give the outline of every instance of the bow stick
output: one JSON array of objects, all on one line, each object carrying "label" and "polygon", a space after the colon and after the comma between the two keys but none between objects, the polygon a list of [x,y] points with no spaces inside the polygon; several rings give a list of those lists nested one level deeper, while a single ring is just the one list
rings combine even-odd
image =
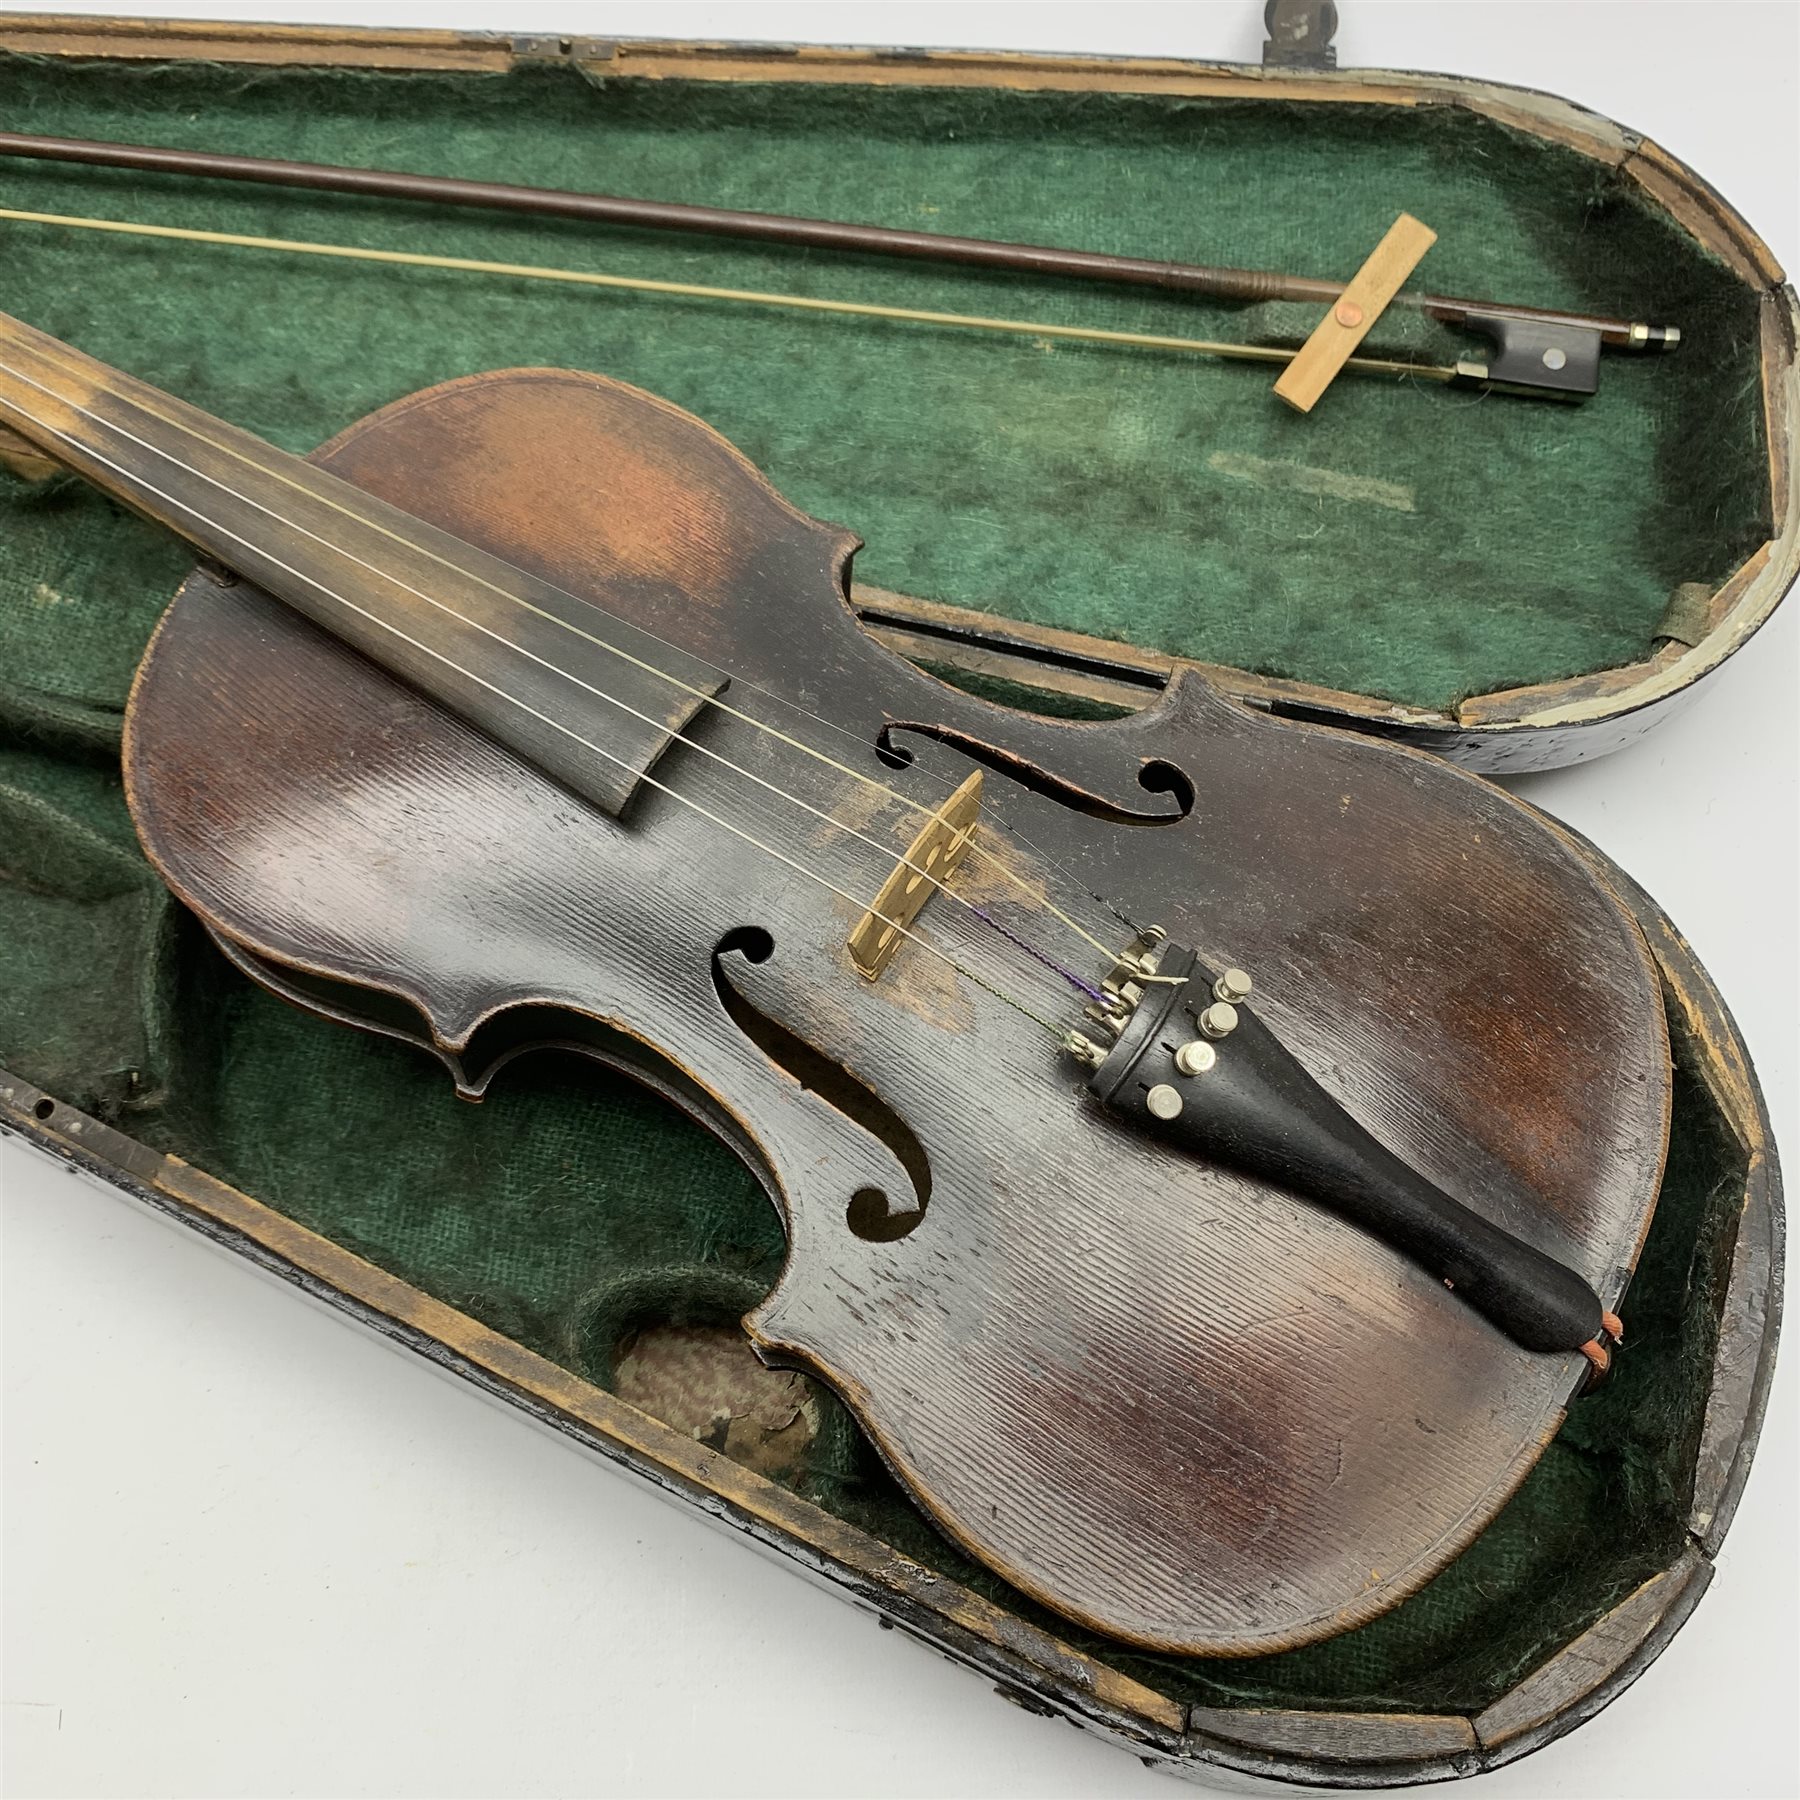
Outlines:
[{"label": "bow stick", "polygon": [[[406,173],[17,133],[0,133],[0,155],[477,208],[947,262],[1033,274],[1107,281],[1236,302],[1293,301],[1336,305],[1344,283],[1271,271],[1199,265],[781,215]],[[1348,367],[1576,400],[1596,391],[1601,350],[1669,350],[1679,344],[1679,329],[1606,317],[1402,291],[1391,302],[1492,340],[1493,353],[1446,368],[1377,359],[1350,359]],[[814,309],[1194,352],[1264,362],[1288,362],[1294,352],[1274,347],[1041,324],[614,277],[591,277],[591,284]],[[579,278],[575,272],[364,251],[375,260],[566,280]],[[354,256],[347,247],[192,232],[192,239]],[[43,222],[101,224],[60,215],[29,215]],[[170,228],[132,227],[148,235],[183,235]]]}]

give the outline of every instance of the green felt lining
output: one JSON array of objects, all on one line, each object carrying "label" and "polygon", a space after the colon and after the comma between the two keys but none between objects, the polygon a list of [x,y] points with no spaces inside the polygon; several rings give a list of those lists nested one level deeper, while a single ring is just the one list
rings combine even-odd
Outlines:
[{"label": "green felt lining", "polygon": [[[1750,301],[1742,287],[1579,159],[1461,114],[1110,98],[629,83],[597,87],[549,70],[485,79],[35,63],[0,59],[0,111],[13,127],[387,164],[1327,270],[1353,266],[1402,203],[1444,228],[1432,281],[1527,301],[1654,311],[1690,331],[1690,347],[1655,365],[1609,364],[1602,399],[1582,413],[1345,381],[1311,424],[1288,417],[1244,370],[942,334],[13,232],[0,236],[0,305],[299,450],[398,394],[471,370],[529,362],[600,368],[662,392],[723,428],[807,510],[853,523],[871,539],[860,573],[873,583],[1424,704],[1639,656],[1677,583],[1721,576],[1766,530]],[[150,627],[185,566],[180,549],[72,483],[0,481],[0,1063],[199,1165],[579,1373],[605,1381],[617,1335],[648,1318],[734,1319],[775,1277],[782,1239],[769,1202],[727,1151],[632,1085],[568,1054],[518,1064],[481,1109],[460,1105],[426,1057],[297,1013],[244,982],[179,911],[137,853],[116,777],[119,707]],[[1325,1645],[1242,1663],[1111,1655],[1166,1692],[1210,1704],[1476,1709],[1665,1562],[1681,1540],[1742,1153],[1682,1054],[1669,1175],[1631,1299],[1632,1346],[1612,1384],[1584,1403],[1479,1544],[1405,1606]],[[1271,321],[1092,290],[533,224],[0,166],[3,203],[446,250],[1221,335]],[[801,1487],[910,1554],[1079,1639],[961,1556],[914,1511],[833,1403]],[[1296,487],[1295,467],[1386,486],[1354,501]]]},{"label": "green felt lining", "polygon": [[[1460,109],[670,81],[593,83],[553,68],[482,77],[55,63],[0,56],[0,116],[15,128],[487,177],[1346,275],[1405,206],[1441,230],[1418,278],[1440,291],[1654,318],[1686,333],[1674,357],[1607,357],[1600,396],[1582,409],[1349,377],[1306,419],[1270,399],[1268,370],[1146,352],[71,233],[41,226],[0,226],[0,307],[298,450],[404,393],[465,373],[523,363],[597,369],[664,394],[719,427],[805,509],[865,535],[858,576],[874,585],[1424,707],[1640,660],[1676,587],[1720,581],[1769,534],[1755,293],[1595,162]],[[1308,326],[1308,310],[1208,305],[1128,290],[713,240],[54,166],[0,161],[0,204],[590,269],[1224,339]],[[76,610],[51,691],[81,701],[110,695],[178,560],[154,534],[79,496],[0,510],[9,553],[0,577]],[[1447,360],[1479,344],[1394,311],[1371,343]]]}]

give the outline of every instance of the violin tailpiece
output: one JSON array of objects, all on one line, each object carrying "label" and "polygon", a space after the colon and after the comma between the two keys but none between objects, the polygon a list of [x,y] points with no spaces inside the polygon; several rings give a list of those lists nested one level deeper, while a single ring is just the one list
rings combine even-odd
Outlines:
[{"label": "violin tailpiece", "polygon": [[1091,1071],[1088,1086],[1111,1111],[1200,1157],[1264,1179],[1337,1214],[1409,1258],[1523,1347],[1542,1353],[1580,1351],[1604,1373],[1608,1340],[1620,1341],[1623,1331],[1583,1276],[1449,1195],[1388,1150],[1318,1083],[1247,1004],[1252,980],[1240,969],[1213,975],[1187,950],[1158,939],[1129,946],[1106,984],[1107,998],[1088,1013],[1110,1044],[1073,1032],[1064,1047]]}]

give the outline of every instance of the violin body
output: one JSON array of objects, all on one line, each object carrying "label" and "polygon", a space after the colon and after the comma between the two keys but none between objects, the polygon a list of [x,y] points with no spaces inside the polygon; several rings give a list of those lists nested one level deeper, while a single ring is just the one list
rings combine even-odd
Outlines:
[{"label": "violin body", "polygon": [[[1185,675],[1143,713],[1097,724],[1026,716],[944,685],[876,644],[846,604],[853,536],[796,513],[725,440],[668,404],[597,376],[518,370],[434,388],[362,421],[313,462],[731,676],[724,697],[605,811],[248,583],[196,573],[171,605],[144,661],[127,715],[127,792],[147,853],[241,968],[304,1006],[423,1046],[470,1099],[535,1044],[573,1044],[653,1085],[736,1147],[780,1208],[790,1246],[778,1285],[744,1323],[764,1357],[813,1371],[845,1398],[910,1493],[965,1547],[1059,1613],[1158,1650],[1241,1656],[1332,1635],[1397,1603],[1473,1539],[1525,1475],[1588,1370],[1580,1353],[1526,1351],[1417,1265],[1325,1208],[1132,1131],[1099,1106],[1026,1013],[908,941],[876,980],[856,971],[845,946],[885,869],[865,851],[858,886],[825,817],[906,849],[905,812],[755,725],[766,695],[829,727],[834,756],[921,807],[979,767],[998,827],[945,884],[997,907],[1070,881],[1129,922],[1155,921],[1212,963],[1254,970],[1257,1012],[1341,1105],[1445,1192],[1573,1268],[1616,1307],[1656,1199],[1669,1118],[1668,1053],[1657,977],[1635,928],[1554,826],[1508,796],[1425,755],[1247,711]],[[752,819],[743,771],[817,806],[785,815],[778,860],[718,824]],[[937,894],[919,927],[952,942],[970,926]],[[836,889],[795,878],[797,865],[826,868]]]}]

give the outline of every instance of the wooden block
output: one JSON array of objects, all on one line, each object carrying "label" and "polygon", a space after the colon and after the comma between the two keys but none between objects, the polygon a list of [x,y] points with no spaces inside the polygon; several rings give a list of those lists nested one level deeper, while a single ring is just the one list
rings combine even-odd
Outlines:
[{"label": "wooden block", "polygon": [[1435,231],[1403,212],[1275,383],[1275,393],[1302,413],[1311,410],[1436,239]]},{"label": "wooden block", "polygon": [[1712,1564],[1690,1547],[1667,1569],[1651,1577],[1585,1632],[1568,1644],[1472,1721],[1482,1748],[1491,1749],[1564,1718],[1590,1696],[1609,1688],[1615,1692],[1631,1680],[1629,1671],[1654,1657],[1662,1643],[1644,1651],[1655,1635],[1665,1640],[1679,1625],[1713,1576]]}]

